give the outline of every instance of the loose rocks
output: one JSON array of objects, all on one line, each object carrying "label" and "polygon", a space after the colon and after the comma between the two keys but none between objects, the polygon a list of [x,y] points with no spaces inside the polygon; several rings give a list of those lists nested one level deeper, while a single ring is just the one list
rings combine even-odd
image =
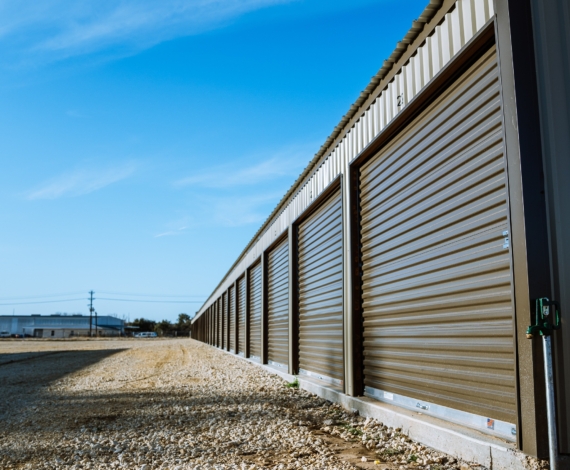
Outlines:
[{"label": "loose rocks", "polygon": [[18,362],[0,362],[0,469],[135,469],[140,470],[285,469],[413,468],[434,470],[463,468],[464,463],[413,442],[398,430],[391,429],[373,420],[366,419],[301,390],[286,387],[281,379],[246,361],[192,340],[35,341],[1,343],[0,356],[10,353],[27,354]]}]

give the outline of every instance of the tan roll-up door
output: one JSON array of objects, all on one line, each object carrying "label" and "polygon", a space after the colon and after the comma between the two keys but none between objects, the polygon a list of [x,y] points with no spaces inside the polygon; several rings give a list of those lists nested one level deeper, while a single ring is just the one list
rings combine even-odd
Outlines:
[{"label": "tan roll-up door", "polygon": [[218,324],[217,337],[217,347],[222,348],[223,348],[223,321],[224,307],[223,296],[218,299],[218,311],[217,320]]},{"label": "tan roll-up door", "polygon": [[244,276],[238,280],[238,320],[237,324],[238,330],[237,334],[238,336],[238,354],[243,355],[245,354],[245,332],[246,324],[245,320],[246,298],[246,281]]},{"label": "tan roll-up door", "polygon": [[262,272],[261,263],[259,263],[251,269],[249,279],[249,316],[250,314],[249,323],[249,355],[252,359],[261,360],[261,335],[262,327],[261,323],[262,313],[262,299],[261,295],[262,283]]},{"label": "tan roll-up door", "polygon": [[235,353],[235,289],[232,285],[228,290],[228,299],[229,305],[228,312],[229,312],[228,316],[229,348],[230,351]]},{"label": "tan roll-up door", "polygon": [[344,385],[343,342],[343,271],[342,208],[340,191],[331,197],[313,214],[299,226],[298,235],[299,321],[299,373],[321,379],[340,387]]},{"label": "tan roll-up door", "polygon": [[211,333],[210,331],[211,339],[211,345],[215,346],[215,333],[216,329],[215,316],[215,304],[212,305],[211,318]]},{"label": "tan roll-up door", "polygon": [[222,318],[222,330],[221,349],[228,349],[228,295],[226,291],[222,295],[222,304],[223,308],[222,313],[223,311]]},{"label": "tan roll-up door", "polygon": [[[392,400],[406,400],[428,413],[450,413],[459,421],[476,418],[491,429],[495,420],[516,424],[515,357],[513,331],[512,285],[508,239],[508,213],[500,88],[495,49],[488,52],[463,74],[392,142],[361,169],[360,189],[363,278],[364,364],[366,393]],[[517,431],[511,425],[502,435]]]},{"label": "tan roll-up door", "polygon": [[210,307],[209,315],[208,330],[209,344],[212,345],[214,344],[213,335],[214,328],[213,325],[213,306]]},{"label": "tan roll-up door", "polygon": [[267,262],[267,322],[268,326],[267,341],[267,356],[269,364],[281,368],[288,369],[289,323],[289,248],[287,238],[275,248],[269,252]]}]

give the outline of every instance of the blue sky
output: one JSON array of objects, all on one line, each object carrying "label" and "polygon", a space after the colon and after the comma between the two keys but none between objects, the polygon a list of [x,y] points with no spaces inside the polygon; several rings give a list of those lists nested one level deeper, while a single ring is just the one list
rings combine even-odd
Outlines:
[{"label": "blue sky", "polygon": [[[87,313],[87,290],[96,290],[96,298],[125,300],[95,300],[99,314],[174,320],[180,312],[192,313],[197,310],[292,183],[425,7],[427,0],[304,0],[124,0],[19,2],[15,0],[0,0],[0,295],[0,315],[66,312]],[[173,303],[187,299],[198,303]]]}]

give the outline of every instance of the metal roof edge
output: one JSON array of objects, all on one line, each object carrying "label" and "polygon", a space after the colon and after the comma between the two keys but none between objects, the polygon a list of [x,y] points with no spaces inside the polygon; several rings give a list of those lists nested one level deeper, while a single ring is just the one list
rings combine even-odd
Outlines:
[{"label": "metal roof edge", "polygon": [[216,286],[208,298],[197,311],[192,322],[201,315],[197,314],[208,304],[212,295],[225,281],[249,250],[260,238],[272,222],[280,213],[286,204],[323,157],[326,156],[331,146],[341,134],[348,132],[347,126],[360,110],[362,105],[374,92],[381,81],[385,78],[405,52],[423,30],[426,24],[430,22],[444,5],[445,0],[429,0],[428,4],[418,18],[412,22],[412,26],[402,40],[398,42],[392,54],[384,61],[382,66],[379,70],[371,79],[369,83],[349,109],[317,152],[274,209],[254,235],[221,280]]}]

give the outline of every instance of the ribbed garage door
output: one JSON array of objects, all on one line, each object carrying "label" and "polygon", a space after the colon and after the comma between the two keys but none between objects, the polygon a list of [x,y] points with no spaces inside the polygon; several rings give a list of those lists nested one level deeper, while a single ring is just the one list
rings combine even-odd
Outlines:
[{"label": "ribbed garage door", "polygon": [[238,319],[237,323],[238,329],[238,354],[244,355],[245,351],[245,332],[246,324],[245,320],[246,296],[246,284],[245,277],[243,277],[238,280]]},{"label": "ribbed garage door", "polygon": [[222,297],[218,299],[217,318],[217,345],[219,348],[223,348],[223,297]]},{"label": "ribbed garage door", "polygon": [[211,307],[210,307],[207,312],[206,331],[208,344],[212,345],[212,329],[211,324],[212,318],[211,311]]},{"label": "ribbed garage door", "polygon": [[289,317],[289,266],[288,241],[285,240],[274,249],[269,252],[267,263],[267,299],[268,331],[267,356],[269,364],[275,366],[288,369]]},{"label": "ribbed garage door", "polygon": [[235,352],[235,289],[232,285],[228,290],[228,300],[229,304],[228,313],[229,311],[228,320],[229,342],[229,349],[231,352]]},{"label": "ribbed garage door", "polygon": [[298,258],[299,262],[298,276],[299,283],[299,373],[316,377],[342,387],[344,381],[343,346],[343,277],[342,236],[342,209],[340,193],[337,193],[329,199],[307,220],[300,225],[298,234],[299,246]]},{"label": "ribbed garage door", "polygon": [[250,327],[249,336],[249,350],[251,359],[261,360],[261,323],[262,301],[261,297],[262,281],[262,274],[261,263],[259,263],[251,269],[249,279],[249,316]]},{"label": "ribbed garage door", "polygon": [[227,349],[228,345],[228,296],[226,291],[222,295],[223,314],[222,315],[222,332],[221,349]]},{"label": "ribbed garage door", "polygon": [[212,339],[212,343],[210,343],[214,346],[217,346],[217,300],[212,307],[212,325],[211,323],[212,329],[211,335]]},{"label": "ribbed garage door", "polygon": [[365,386],[368,394],[398,400],[413,399],[413,405],[435,414],[437,408],[422,401],[438,405],[445,413],[466,412],[455,416],[489,419],[488,427],[494,426],[494,419],[516,424],[516,408],[512,292],[508,239],[508,215],[500,91],[495,51],[491,50],[458,79],[392,143],[362,168],[360,178],[363,279],[364,361]]}]

